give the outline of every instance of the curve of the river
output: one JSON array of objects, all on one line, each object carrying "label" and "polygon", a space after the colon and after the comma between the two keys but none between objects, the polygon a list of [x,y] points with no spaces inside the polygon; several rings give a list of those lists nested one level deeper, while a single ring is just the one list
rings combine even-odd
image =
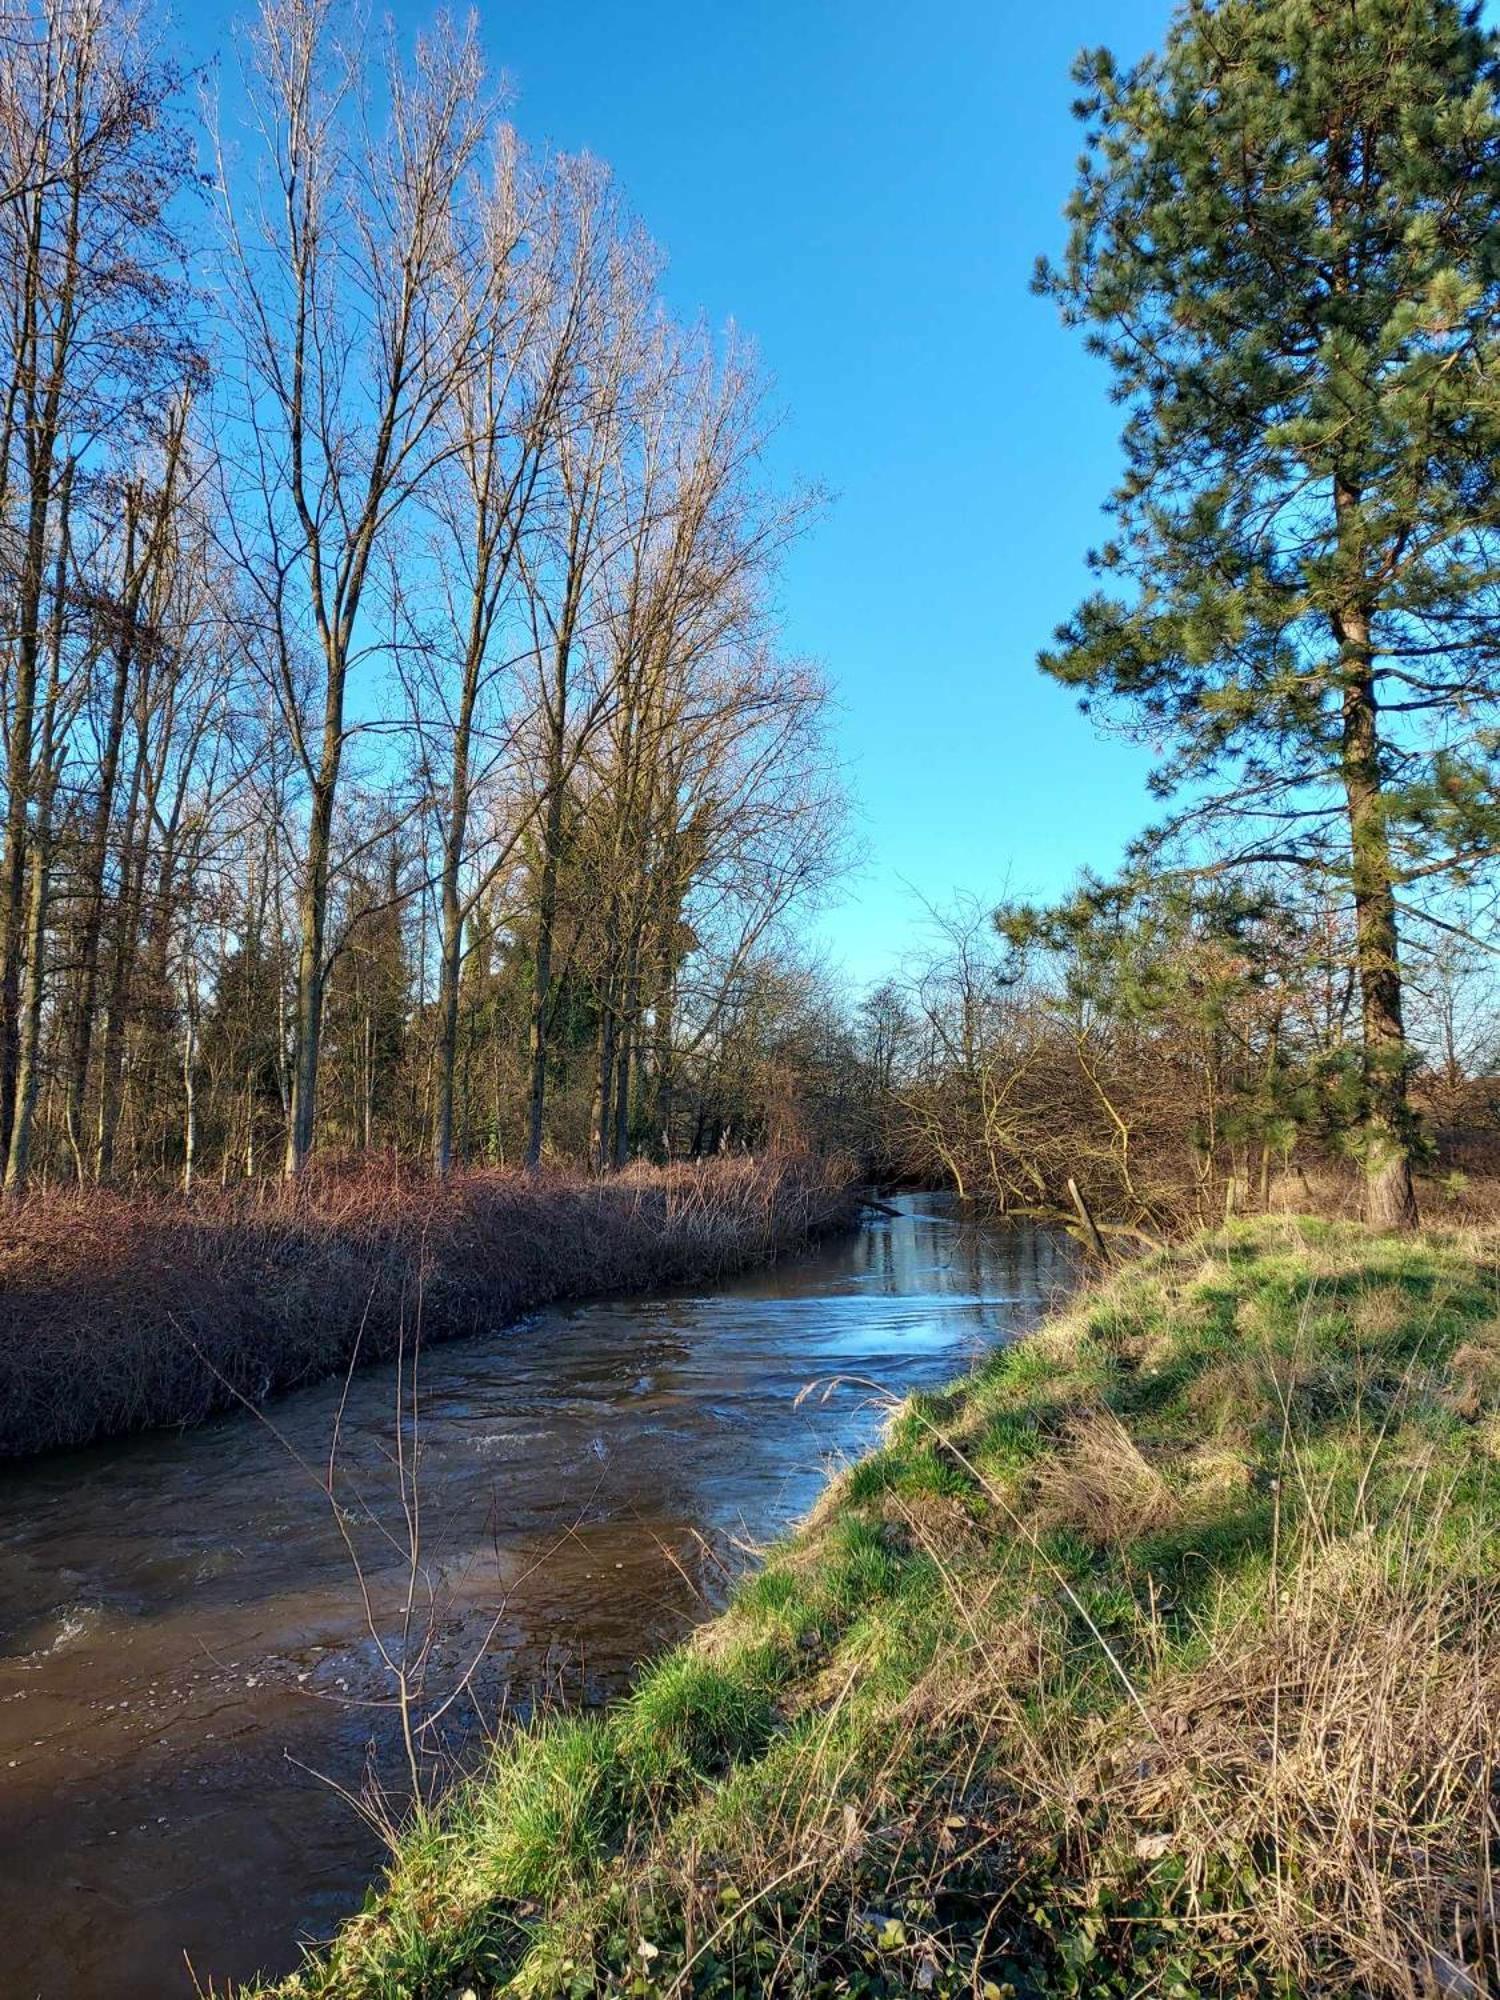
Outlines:
[{"label": "curve of the river", "polygon": [[[421,1782],[434,1784],[502,1718],[542,1699],[597,1700],[715,1603],[743,1554],[805,1512],[831,1467],[870,1445],[881,1423],[880,1399],[854,1383],[798,1400],[809,1381],[858,1376],[898,1392],[951,1377],[979,1352],[1024,1330],[1072,1283],[1071,1246],[1047,1231],[974,1225],[941,1196],[923,1195],[810,1253],[706,1291],[579,1305],[421,1355],[413,1410],[411,1370],[377,1368],[184,1434],[154,1434],[0,1474],[0,1990],[30,2000],[158,2000],[297,1963],[299,1938],[325,1936],[381,1866],[381,1837],[348,1796],[381,1792],[399,1812],[407,1770],[386,1658],[406,1660],[414,1698]],[[336,1512],[323,1488],[334,1438]],[[412,1484],[421,1507],[412,1566]]]}]

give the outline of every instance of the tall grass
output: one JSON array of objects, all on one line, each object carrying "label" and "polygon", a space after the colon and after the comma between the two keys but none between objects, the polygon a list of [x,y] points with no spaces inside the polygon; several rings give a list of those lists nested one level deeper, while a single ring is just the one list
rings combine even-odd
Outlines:
[{"label": "tall grass", "polygon": [[436,2000],[439,1995],[968,1995],[982,1998],[1472,1996],[1500,1994],[1496,1795],[1500,1713],[1500,1304],[1494,1240],[1469,1234],[1386,1240],[1350,1225],[1260,1222],[1142,1263],[953,1390],[902,1405],[883,1450],[850,1470],[717,1622],[645,1673],[631,1697],[602,1716],[558,1720],[516,1736],[444,1815],[415,1833],[378,1898],[284,1992],[335,2000]]},{"label": "tall grass", "polygon": [[441,1181],[392,1168],[312,1175],[290,1188],[183,1196],[48,1192],[0,1211],[0,1456],[78,1444],[147,1426],[193,1422],[240,1397],[256,1403],[272,1391],[391,1354],[403,1332],[430,1340],[478,1332],[557,1299],[707,1279],[799,1245],[851,1214],[850,1175],[841,1165],[804,1159],[732,1160],[663,1169],[637,1168],[608,1180],[476,1171]]}]

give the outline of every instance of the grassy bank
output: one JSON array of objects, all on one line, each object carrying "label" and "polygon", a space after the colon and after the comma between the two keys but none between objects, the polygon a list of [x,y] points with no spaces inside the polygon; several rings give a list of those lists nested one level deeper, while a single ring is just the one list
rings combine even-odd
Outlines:
[{"label": "grassy bank", "polygon": [[852,1215],[849,1173],[837,1164],[791,1159],[633,1170],[605,1181],[478,1171],[443,1182],[390,1170],[313,1176],[289,1190],[149,1197],[96,1192],[33,1195],[0,1213],[0,1457],[77,1444],[143,1427],[196,1421],[242,1396],[257,1402],[272,1391],[390,1355],[403,1338],[429,1341],[483,1331],[555,1300],[704,1280],[796,1247]]},{"label": "grassy bank", "polygon": [[1498,1992],[1494,1919],[1495,1762],[1500,1729],[1500,1302],[1492,1237],[1377,1238],[1351,1225],[1259,1222],[1138,1265],[952,1392],[904,1405],[884,1450],[854,1468],[696,1640],[646,1671],[632,1697],[603,1716],[556,1720],[508,1743],[482,1781],[411,1835],[389,1881],[328,1954],[279,1991],[326,2000],[605,1994],[1262,1995],[1477,1995]]}]

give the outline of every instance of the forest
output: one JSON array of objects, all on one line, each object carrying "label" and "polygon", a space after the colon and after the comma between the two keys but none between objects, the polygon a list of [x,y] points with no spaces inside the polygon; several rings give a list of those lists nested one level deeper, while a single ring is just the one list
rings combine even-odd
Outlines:
[{"label": "forest", "polygon": [[530,153],[500,117],[470,24],[436,24],[413,50],[351,48],[324,0],[270,7],[246,27],[242,71],[202,113],[155,25],[106,0],[15,20],[0,56],[5,389],[0,450],[8,622],[4,652],[5,818],[0,874],[0,1147],[9,1188],[34,1179],[165,1183],[298,1173],[314,1154],[397,1148],[433,1162],[624,1161],[638,1146],[709,1151],[731,1130],[716,1081],[779,928],[840,870],[842,824],[818,672],[780,650],[775,565],[815,498],[770,491],[759,466],[768,415],[752,357],[740,344],[672,321],[656,289],[657,254],[597,161]]},{"label": "forest", "polygon": [[[1349,197],[1332,226],[1295,187],[1282,201],[1290,251],[1220,236],[1214,196],[1156,259],[1138,255],[1129,218],[1165,212],[1190,173],[1113,68],[1081,72],[1096,151],[1075,195],[1067,257],[1036,280],[1107,362],[1132,409],[1100,582],[1041,663],[1098,718],[1155,744],[1164,815],[1125,860],[1054,905],[958,903],[934,912],[927,946],[861,996],[807,944],[808,920],[858,876],[859,852],[822,668],[787,652],[778,596],[781,564],[823,496],[780,488],[765,460],[777,414],[750,344],[667,311],[656,251],[600,161],[531,149],[504,117],[472,23],[351,41],[331,0],[271,0],[210,78],[182,75],[151,17],[99,0],[18,18],[0,51],[4,323],[0,492],[9,619],[0,656],[0,1149],[6,1186],[263,1187],[318,1160],[592,1169],[749,1150],[845,1152],[888,1178],[941,1181],[1005,1211],[1065,1211],[1070,1178],[1113,1223],[1147,1233],[1289,1198],[1412,1219],[1417,1175],[1441,1208],[1481,1208],[1495,1117],[1490,916],[1496,574],[1488,496],[1491,137],[1476,110],[1444,113],[1425,158],[1366,188],[1358,140],[1336,161]],[[1273,352],[1255,303],[1274,283],[1292,317]],[[1414,235],[1378,238],[1397,193],[1428,219]]]}]

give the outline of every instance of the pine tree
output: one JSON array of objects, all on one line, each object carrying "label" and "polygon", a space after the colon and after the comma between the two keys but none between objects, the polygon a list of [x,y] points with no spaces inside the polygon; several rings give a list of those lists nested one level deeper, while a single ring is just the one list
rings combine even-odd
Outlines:
[{"label": "pine tree", "polygon": [[1443,895],[1471,886],[1500,846],[1494,759],[1500,695],[1500,139],[1496,38],[1449,0],[1192,0],[1176,16],[1163,51],[1127,71],[1103,51],[1079,59],[1080,115],[1088,129],[1061,267],[1040,266],[1037,281],[1106,361],[1127,416],[1110,541],[1090,559],[1104,583],[1060,630],[1043,668],[1171,750],[1155,781],[1162,797],[1188,796],[1148,841],[1213,833],[1217,866],[1278,861],[1338,887],[1352,905],[1363,1027],[1363,1084],[1356,1122],[1371,1221],[1400,1227],[1416,1220],[1401,953],[1443,918]]}]

